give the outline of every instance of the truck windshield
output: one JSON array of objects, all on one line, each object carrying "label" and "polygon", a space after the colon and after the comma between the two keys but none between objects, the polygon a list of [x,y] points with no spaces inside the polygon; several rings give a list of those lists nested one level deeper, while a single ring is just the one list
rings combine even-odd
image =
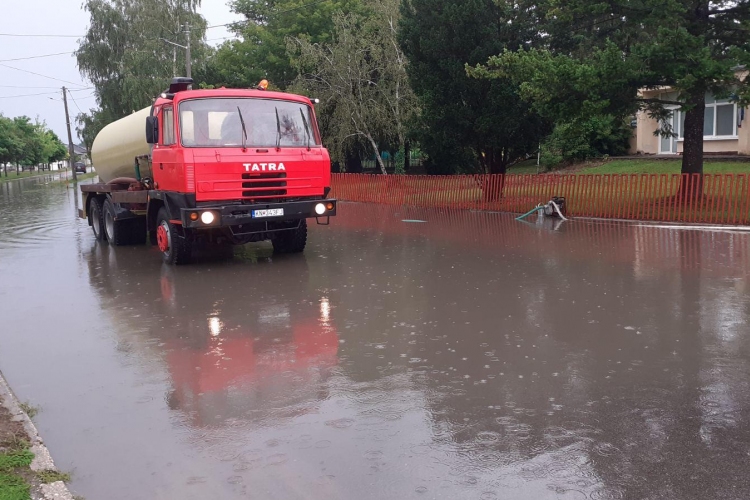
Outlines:
[{"label": "truck windshield", "polygon": [[180,128],[182,145],[186,147],[242,147],[244,135],[240,113],[244,119],[247,137],[246,147],[305,147],[309,144],[314,145],[320,144],[312,127],[313,119],[310,107],[304,104],[289,101],[251,98],[210,98],[183,101],[180,105]]}]

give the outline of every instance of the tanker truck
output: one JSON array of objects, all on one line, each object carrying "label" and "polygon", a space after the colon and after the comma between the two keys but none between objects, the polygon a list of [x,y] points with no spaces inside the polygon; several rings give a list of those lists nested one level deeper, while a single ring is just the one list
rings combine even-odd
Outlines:
[{"label": "tanker truck", "polygon": [[304,251],[307,238],[307,219],[315,218],[318,224],[327,225],[336,213],[337,201],[330,198],[330,156],[321,141],[312,101],[304,96],[268,91],[265,79],[256,89],[191,89],[192,79],[179,77],[173,79],[168,89],[154,100],[153,105],[107,125],[96,137],[91,150],[92,162],[101,182],[81,185],[82,205],[78,216],[88,220],[96,239],[115,245],[153,244],[157,246],[166,264],[188,264],[197,242],[241,244],[270,240],[276,253],[296,253]]}]

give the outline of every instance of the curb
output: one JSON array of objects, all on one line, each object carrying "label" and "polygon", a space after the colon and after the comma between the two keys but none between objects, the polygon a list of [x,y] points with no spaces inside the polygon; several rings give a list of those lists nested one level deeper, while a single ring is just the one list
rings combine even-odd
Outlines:
[{"label": "curb", "polygon": [[[0,403],[10,411],[13,420],[22,422],[31,443],[31,451],[35,456],[30,467],[35,472],[50,470],[57,471],[48,449],[44,444],[35,426],[29,417],[21,408],[18,400],[10,388],[1,371],[0,372]],[[32,498],[47,500],[75,500],[63,481],[57,481],[49,484],[41,484],[36,491],[32,491]]]}]

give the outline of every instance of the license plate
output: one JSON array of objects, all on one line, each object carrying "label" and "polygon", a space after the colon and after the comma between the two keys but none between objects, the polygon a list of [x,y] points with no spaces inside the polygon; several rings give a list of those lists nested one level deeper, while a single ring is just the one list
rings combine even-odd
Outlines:
[{"label": "license plate", "polygon": [[284,215],[284,208],[276,209],[254,210],[252,212],[252,218],[276,217]]}]

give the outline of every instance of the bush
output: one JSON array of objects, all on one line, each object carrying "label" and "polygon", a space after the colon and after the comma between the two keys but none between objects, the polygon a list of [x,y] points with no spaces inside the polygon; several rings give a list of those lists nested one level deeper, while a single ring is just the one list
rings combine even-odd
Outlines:
[{"label": "bush", "polygon": [[632,130],[624,120],[608,115],[591,117],[585,120],[576,120],[557,124],[552,132],[542,144],[541,163],[549,169],[562,164],[594,158],[623,155],[627,153]]}]

